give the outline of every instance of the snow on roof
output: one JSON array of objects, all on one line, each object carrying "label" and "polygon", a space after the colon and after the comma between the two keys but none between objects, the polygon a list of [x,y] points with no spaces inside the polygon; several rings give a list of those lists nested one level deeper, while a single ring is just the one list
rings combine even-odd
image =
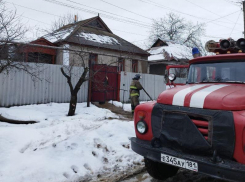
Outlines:
[{"label": "snow on roof", "polygon": [[98,35],[90,33],[86,33],[82,32],[78,35],[81,37],[85,38],[87,40],[99,43],[106,44],[115,44],[120,45],[120,44],[115,38],[107,36],[102,35]]},{"label": "snow on roof", "polygon": [[148,52],[149,53],[152,55],[148,57],[148,61],[154,61],[165,60],[169,60],[176,59],[174,60],[187,59],[192,59],[192,55],[191,48],[187,47],[187,46],[171,42],[165,42],[169,45],[167,46],[155,47],[151,48]]},{"label": "snow on roof", "polygon": [[152,55],[148,57],[148,61],[152,61],[165,60],[165,56],[162,54],[155,54],[157,55]]},{"label": "snow on roof", "polygon": [[44,38],[50,42],[54,43],[58,41],[66,39],[73,31],[76,27],[77,26],[73,26],[65,29],[62,29],[46,35],[42,37]]}]

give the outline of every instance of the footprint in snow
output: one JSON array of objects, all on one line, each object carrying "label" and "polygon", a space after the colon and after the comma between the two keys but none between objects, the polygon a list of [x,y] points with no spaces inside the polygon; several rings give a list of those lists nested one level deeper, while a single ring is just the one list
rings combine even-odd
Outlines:
[{"label": "footprint in snow", "polygon": [[67,144],[66,148],[71,150],[76,149],[78,145],[75,143],[71,143],[73,144],[68,145],[70,144]]},{"label": "footprint in snow", "polygon": [[65,177],[68,179],[70,178],[70,175],[66,172],[64,172],[63,175]]},{"label": "footprint in snow", "polygon": [[78,173],[79,170],[77,166],[73,165],[72,164],[71,169],[72,169],[74,173]]},{"label": "footprint in snow", "polygon": [[98,156],[97,152],[93,151],[92,150],[92,155],[96,157]]},{"label": "footprint in snow", "polygon": [[31,142],[27,144],[26,145],[18,151],[21,153],[23,153],[30,147],[31,143]]},{"label": "footprint in snow", "polygon": [[76,147],[79,145],[76,143],[72,143],[71,146],[75,148]]},{"label": "footprint in snow", "polygon": [[97,138],[94,138],[94,146],[99,149],[100,148],[104,149],[103,150],[103,152],[108,153],[110,152],[108,148],[107,149],[107,145],[103,144],[101,140]]},{"label": "footprint in snow", "polygon": [[84,168],[91,172],[92,174],[93,172],[90,166],[86,163],[84,164]]}]

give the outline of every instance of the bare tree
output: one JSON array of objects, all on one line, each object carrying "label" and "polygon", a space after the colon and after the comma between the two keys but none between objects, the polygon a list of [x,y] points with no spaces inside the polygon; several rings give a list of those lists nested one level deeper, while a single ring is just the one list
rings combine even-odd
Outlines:
[{"label": "bare tree", "polygon": [[205,26],[202,24],[194,24],[190,22],[186,22],[185,19],[173,13],[169,13],[166,17],[162,18],[159,20],[154,20],[153,23],[153,27],[150,33],[150,37],[149,38],[151,42],[155,41],[159,38],[167,40],[174,41],[178,43],[183,44],[190,47],[198,47],[202,52],[203,50],[203,45],[202,47],[201,37],[205,32]]},{"label": "bare tree", "polygon": [[20,17],[16,15],[16,10],[8,10],[5,5],[5,2],[2,0],[0,0],[0,39],[3,40],[8,41],[19,40],[23,38],[27,30],[24,26],[24,25],[20,23]]},{"label": "bare tree", "polygon": [[60,28],[66,25],[71,24],[77,21],[78,19],[78,15],[72,14],[73,13],[69,13],[67,14],[62,16],[56,20],[53,21],[50,30],[52,32],[59,29]]},{"label": "bare tree", "polygon": [[[65,65],[61,67],[61,73],[66,77],[67,81],[70,91],[71,96],[70,99],[70,103],[69,107],[68,116],[73,116],[75,113],[78,98],[77,95],[80,90],[81,87],[85,82],[90,81],[99,84],[106,82],[107,81],[103,78],[99,79],[100,80],[95,79],[96,74],[103,69],[116,63],[117,63],[117,59],[115,60],[102,60],[97,63],[100,63],[100,67],[98,69],[94,70],[92,68],[96,64],[89,60],[90,54],[86,49],[87,48],[79,47],[78,50],[69,50],[72,51],[69,56],[73,57],[68,62],[67,60],[68,65]],[[78,81],[76,83],[75,81],[78,77]]]},{"label": "bare tree", "polygon": [[0,0],[0,51],[0,72],[1,74],[4,70],[9,71],[12,67],[16,67],[22,69],[24,68],[20,65],[14,63],[13,59],[15,58],[17,45],[15,45],[11,44],[12,41],[16,41],[21,40],[24,36],[27,30],[24,26],[24,25],[20,23],[20,17],[17,16],[16,11],[17,10],[8,10],[5,5],[4,1]]},{"label": "bare tree", "polygon": [[[77,57],[78,61],[73,60],[70,64],[68,60],[68,65],[61,67],[61,73],[66,77],[68,85],[69,85],[70,93],[71,94],[70,103],[69,107],[68,116],[73,116],[75,113],[77,102],[77,95],[83,83],[87,81],[88,79],[88,77],[89,67],[85,65],[85,57],[88,55],[84,52],[80,51],[73,52],[73,54],[77,55]],[[74,70],[73,72],[75,66],[79,66],[81,67],[80,71],[80,75],[78,75],[74,74]],[[79,78],[78,82],[74,85],[76,86],[74,87],[72,82],[73,82],[74,77],[78,77]]]},{"label": "bare tree", "polygon": [[227,2],[231,4],[239,6],[242,5],[242,4],[244,0],[224,0]]},{"label": "bare tree", "polygon": [[0,0],[0,74],[4,73],[7,74],[12,70],[24,71],[25,72],[31,76],[33,80],[40,79],[38,76],[41,71],[42,71],[41,67],[42,65],[41,64],[37,65],[24,63],[24,57],[21,51],[29,47],[14,42],[19,42],[19,41],[24,39],[25,35],[28,30],[22,22],[21,24],[21,17],[17,15],[16,10],[17,9],[11,10],[7,9],[7,8],[4,1]]}]

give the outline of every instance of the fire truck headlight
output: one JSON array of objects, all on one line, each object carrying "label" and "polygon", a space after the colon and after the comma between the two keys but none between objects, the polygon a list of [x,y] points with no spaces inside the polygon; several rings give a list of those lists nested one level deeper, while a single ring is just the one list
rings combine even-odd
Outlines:
[{"label": "fire truck headlight", "polygon": [[139,121],[136,126],[137,130],[140,134],[145,134],[146,133],[148,128],[147,129],[147,124],[143,121]]}]

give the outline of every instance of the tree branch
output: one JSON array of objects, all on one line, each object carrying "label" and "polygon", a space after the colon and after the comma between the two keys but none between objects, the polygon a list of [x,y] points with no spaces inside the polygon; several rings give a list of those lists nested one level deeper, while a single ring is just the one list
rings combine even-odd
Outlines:
[{"label": "tree branch", "polygon": [[67,82],[69,86],[71,94],[72,92],[73,94],[73,86],[71,81],[71,77],[66,74],[63,68],[64,67],[59,68],[61,69],[61,73],[67,78]]}]

